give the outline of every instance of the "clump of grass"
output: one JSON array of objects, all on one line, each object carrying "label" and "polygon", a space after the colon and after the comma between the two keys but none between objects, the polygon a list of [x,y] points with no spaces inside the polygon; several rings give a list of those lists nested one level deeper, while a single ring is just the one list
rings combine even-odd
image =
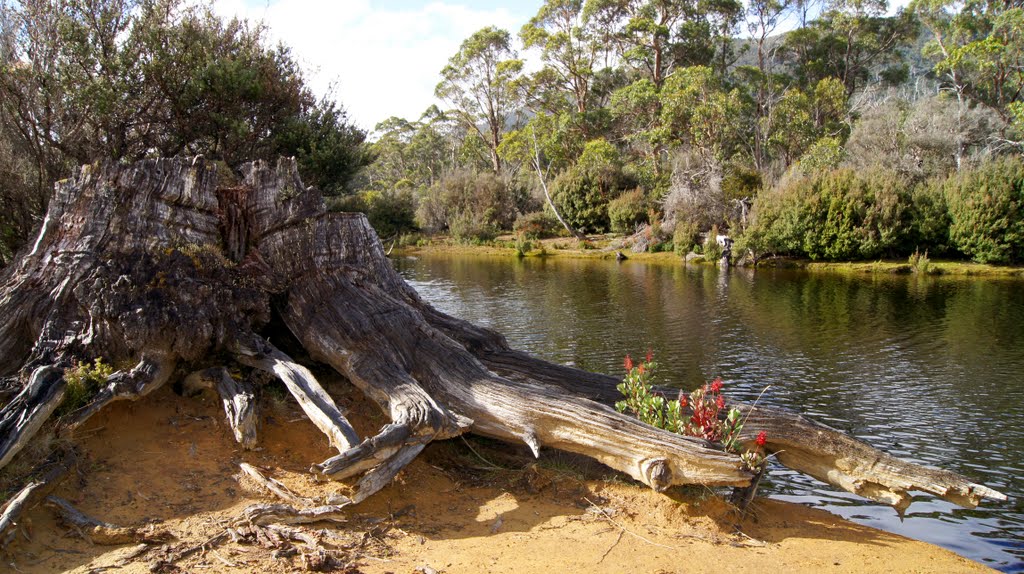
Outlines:
[{"label": "clump of grass", "polygon": [[112,366],[104,362],[102,358],[96,358],[92,363],[86,362],[81,362],[63,372],[66,385],[64,398],[57,410],[59,417],[85,406],[107,381],[114,371]]},{"label": "clump of grass", "polygon": [[518,233],[515,237],[514,249],[515,248],[517,257],[525,257],[528,252],[533,248],[532,242],[527,237],[525,233]]},{"label": "clump of grass", "polygon": [[922,255],[917,249],[910,257],[908,261],[914,273],[924,275],[930,272],[930,262],[927,249]]}]

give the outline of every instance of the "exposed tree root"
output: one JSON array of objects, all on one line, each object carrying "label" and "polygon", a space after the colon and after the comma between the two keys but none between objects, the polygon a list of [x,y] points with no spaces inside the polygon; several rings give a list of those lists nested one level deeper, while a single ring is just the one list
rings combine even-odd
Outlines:
[{"label": "exposed tree root", "polygon": [[313,423],[329,437],[332,446],[341,451],[348,450],[359,441],[357,434],[330,396],[317,381],[313,374],[306,368],[298,364],[267,341],[252,334],[247,342],[238,341],[236,358],[239,362],[274,374],[283,382]]},{"label": "exposed tree root", "polygon": [[107,383],[87,405],[72,413],[63,423],[61,432],[66,434],[75,430],[92,416],[111,403],[124,400],[134,401],[147,395],[167,382],[174,372],[176,361],[166,351],[153,350],[143,353],[141,359],[135,367],[127,371],[117,371],[110,376]]},{"label": "exposed tree root", "polygon": [[4,548],[13,541],[17,533],[20,518],[24,512],[39,504],[56,486],[77,462],[77,455],[74,450],[63,450],[54,454],[51,458],[56,459],[47,462],[35,473],[36,477],[5,503],[0,512],[0,548]]},{"label": "exposed tree root", "polygon": [[0,409],[0,468],[6,465],[18,452],[24,448],[62,401],[66,384],[63,379],[63,369],[53,365],[37,367],[32,373],[27,384],[15,398]]},{"label": "exposed tree root", "polygon": [[44,503],[55,511],[63,523],[77,532],[84,538],[95,544],[104,545],[118,545],[136,542],[155,543],[166,539],[168,535],[163,532],[118,526],[103,522],[82,513],[67,501],[55,496],[48,496]]},{"label": "exposed tree root", "polygon": [[254,386],[250,382],[243,380],[235,380],[225,367],[217,367],[194,372],[185,378],[183,388],[186,394],[194,394],[203,389],[213,389],[220,395],[228,424],[237,442],[247,450],[255,448],[258,442],[258,412]]}]

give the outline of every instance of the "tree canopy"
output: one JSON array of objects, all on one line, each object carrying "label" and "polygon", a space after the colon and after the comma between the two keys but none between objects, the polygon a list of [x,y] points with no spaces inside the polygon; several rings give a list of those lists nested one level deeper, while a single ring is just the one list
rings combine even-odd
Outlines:
[{"label": "tree canopy", "polygon": [[329,97],[317,99],[304,81],[302,70],[286,46],[269,43],[264,25],[218,18],[208,6],[177,0],[22,0],[0,5],[0,201],[6,206],[0,228],[3,244],[0,257],[5,258],[23,242],[39,220],[54,181],[68,176],[73,166],[108,159],[132,161],[148,157],[201,154],[234,166],[253,159],[290,155],[298,157],[305,179],[330,193],[344,192],[356,171],[371,160],[362,147],[365,134],[349,122],[345,110]]}]

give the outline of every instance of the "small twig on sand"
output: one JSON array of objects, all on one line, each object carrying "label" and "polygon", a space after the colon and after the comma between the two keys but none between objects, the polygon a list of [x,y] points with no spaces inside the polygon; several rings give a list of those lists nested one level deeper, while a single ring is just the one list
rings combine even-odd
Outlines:
[{"label": "small twig on sand", "polygon": [[678,550],[679,547],[665,545],[653,541],[628,529],[619,523],[604,509],[597,505],[588,498],[584,497],[587,502],[600,513],[603,519],[620,530],[620,539],[622,533],[628,534],[648,544],[659,547],[672,550]]},{"label": "small twig on sand", "polygon": [[601,563],[619,543],[622,539],[624,534],[626,530],[620,529],[617,536],[616,540],[605,552],[597,563]]}]

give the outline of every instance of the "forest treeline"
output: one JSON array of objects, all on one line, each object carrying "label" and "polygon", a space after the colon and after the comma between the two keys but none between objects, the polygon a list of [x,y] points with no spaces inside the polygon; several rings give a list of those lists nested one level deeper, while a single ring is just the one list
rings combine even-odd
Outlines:
[{"label": "forest treeline", "polygon": [[[418,119],[391,118],[377,125],[371,147],[377,160],[359,175],[362,192],[340,203],[369,213],[383,236],[415,228],[468,240],[486,239],[508,229],[532,235],[557,232],[556,211],[572,229],[589,233],[642,231],[647,248],[689,251],[709,229],[730,234],[740,242],[736,253],[789,255],[832,260],[906,256],[917,251],[998,263],[1024,259],[1024,180],[1020,158],[1024,124],[1024,15],[1021,2],[917,0],[891,17],[882,0],[549,0],[517,34],[489,26],[469,36],[440,73],[436,94],[446,108],[431,107]],[[535,57],[526,60],[517,45]]]},{"label": "forest treeline", "polygon": [[9,260],[37,228],[55,181],[70,175],[77,164],[198,153],[234,166],[245,160],[296,155],[305,180],[325,190],[332,208],[367,212],[382,237],[422,231],[478,242],[511,230],[523,236],[565,233],[556,215],[575,233],[636,232],[647,249],[689,251],[710,231],[728,233],[739,242],[735,253],[789,255],[831,260],[906,256],[917,251],[993,262],[1024,260],[1024,9],[1024,2],[916,0],[893,16],[882,0],[547,0],[518,34],[488,26],[468,37],[439,74],[436,95],[444,106],[431,106],[418,119],[388,118],[367,139],[330,95],[316,98],[287,47],[270,44],[264,25],[216,17],[207,6],[183,0],[0,0],[0,263]]}]

